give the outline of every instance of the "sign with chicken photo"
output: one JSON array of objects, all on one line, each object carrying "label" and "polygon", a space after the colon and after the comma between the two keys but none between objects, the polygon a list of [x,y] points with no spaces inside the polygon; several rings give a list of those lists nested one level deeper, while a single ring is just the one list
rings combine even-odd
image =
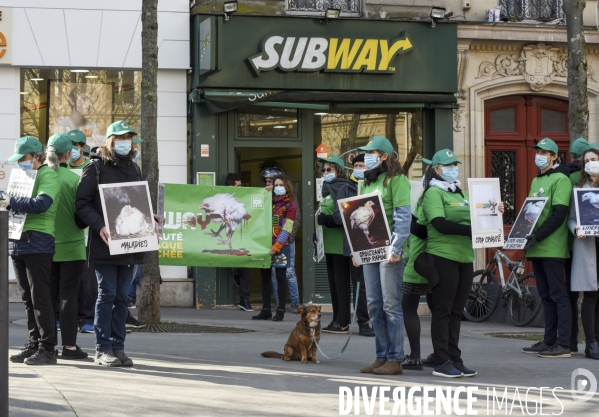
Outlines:
[{"label": "sign with chicken photo", "polygon": [[161,265],[186,266],[269,268],[271,263],[269,252],[272,244],[272,194],[263,188],[189,185],[179,184],[164,184],[164,213],[157,213],[165,220],[160,238],[159,260]]},{"label": "sign with chicken photo", "polygon": [[472,232],[472,242],[473,248],[479,248],[502,247],[504,244],[503,221],[502,215],[498,210],[501,199],[499,178],[484,178],[482,179],[468,178],[468,187],[470,199],[470,208]]},{"label": "sign with chicken photo", "polygon": [[599,188],[573,188],[575,205],[577,225],[579,228],[578,233],[582,235],[599,236]]},{"label": "sign with chicken photo", "polygon": [[548,199],[545,197],[528,197],[525,201],[511,230],[507,240],[504,246],[504,249],[523,249],[527,242],[526,236],[532,233],[542,211]]},{"label": "sign with chicken photo", "polygon": [[103,184],[99,185],[104,220],[109,232],[109,249],[111,255],[140,252],[154,251],[158,250],[158,239],[154,225],[153,214],[148,185],[146,181],[112,184]]},{"label": "sign with chicken photo", "polygon": [[389,254],[389,249],[391,242],[391,235],[381,196],[379,192],[375,192],[345,199],[338,200],[339,209],[341,214],[346,235],[348,239],[353,259],[360,265],[379,262],[388,260]]}]

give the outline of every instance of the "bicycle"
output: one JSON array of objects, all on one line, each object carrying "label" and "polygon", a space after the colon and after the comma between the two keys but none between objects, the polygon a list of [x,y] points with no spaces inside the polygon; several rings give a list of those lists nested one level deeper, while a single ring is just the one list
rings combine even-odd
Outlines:
[{"label": "bicycle", "polygon": [[[518,261],[513,261],[504,254],[501,249],[497,249],[496,253],[488,263],[486,269],[475,271],[473,284],[464,311],[464,315],[469,321],[482,322],[488,319],[496,310],[501,298],[507,301],[510,321],[516,326],[521,327],[529,325],[537,316],[542,306],[542,301],[535,287],[531,285],[535,274],[529,273],[522,275],[524,271],[524,257]],[[506,284],[504,274],[503,261],[511,272]],[[501,282],[501,287],[494,274],[498,269]]]}]

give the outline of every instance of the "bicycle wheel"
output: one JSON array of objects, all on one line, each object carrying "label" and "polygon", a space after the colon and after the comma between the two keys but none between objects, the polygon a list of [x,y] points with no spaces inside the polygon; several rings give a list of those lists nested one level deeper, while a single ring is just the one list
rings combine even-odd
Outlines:
[{"label": "bicycle wheel", "polygon": [[538,293],[536,286],[532,286],[533,273],[529,273],[518,278],[518,283],[522,292],[521,296],[515,291],[511,289],[508,304],[509,316],[510,320],[515,326],[522,327],[529,325],[537,316],[542,306],[542,301]]},{"label": "bicycle wheel", "polygon": [[494,312],[498,306],[501,294],[501,288],[495,276],[489,270],[478,270],[474,272],[474,278],[471,290],[464,308],[464,315],[467,320],[474,322],[481,322],[487,320]]}]

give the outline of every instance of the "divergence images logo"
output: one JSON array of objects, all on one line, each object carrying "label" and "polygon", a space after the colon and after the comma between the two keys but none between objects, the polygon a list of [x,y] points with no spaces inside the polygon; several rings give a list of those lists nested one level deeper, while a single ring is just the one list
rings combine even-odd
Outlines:
[{"label": "divergence images logo", "polygon": [[264,200],[263,196],[259,195],[253,195],[252,197],[251,195],[252,207],[254,209],[263,209],[264,207]]},{"label": "divergence images logo", "polygon": [[582,368],[577,368],[572,372],[571,379],[572,400],[579,402],[584,402],[589,400],[593,397],[597,390],[597,380],[593,374],[589,370]]},{"label": "divergence images logo", "polygon": [[261,72],[273,70],[277,68],[287,72],[295,71],[308,72],[314,72],[322,70],[326,72],[360,73],[394,73],[396,68],[390,65],[396,56],[413,49],[413,44],[406,33],[402,32],[398,38],[392,39],[330,38],[318,37],[299,37],[270,36],[262,41],[262,53],[248,58],[248,59],[257,77]]}]

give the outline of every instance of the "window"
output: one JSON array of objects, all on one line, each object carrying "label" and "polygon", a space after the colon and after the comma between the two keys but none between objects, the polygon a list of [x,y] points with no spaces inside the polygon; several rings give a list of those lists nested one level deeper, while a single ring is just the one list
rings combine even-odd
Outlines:
[{"label": "window", "polygon": [[493,110],[491,113],[491,131],[497,132],[502,131],[507,131],[512,132],[516,130],[516,122],[515,120],[516,108],[507,108],[503,109]]},{"label": "window", "polygon": [[298,138],[297,122],[298,114],[297,109],[285,108],[270,108],[258,106],[249,106],[238,111],[237,122],[237,136],[243,138],[255,137],[272,138]]},{"label": "window", "polygon": [[542,132],[566,132],[566,113],[551,110],[542,108],[541,111],[541,128]]},{"label": "window", "polygon": [[499,3],[501,10],[501,18],[506,20],[515,21],[531,20],[544,21],[548,22],[563,19],[563,24],[565,24],[565,17],[562,8],[563,0],[500,0]]}]

